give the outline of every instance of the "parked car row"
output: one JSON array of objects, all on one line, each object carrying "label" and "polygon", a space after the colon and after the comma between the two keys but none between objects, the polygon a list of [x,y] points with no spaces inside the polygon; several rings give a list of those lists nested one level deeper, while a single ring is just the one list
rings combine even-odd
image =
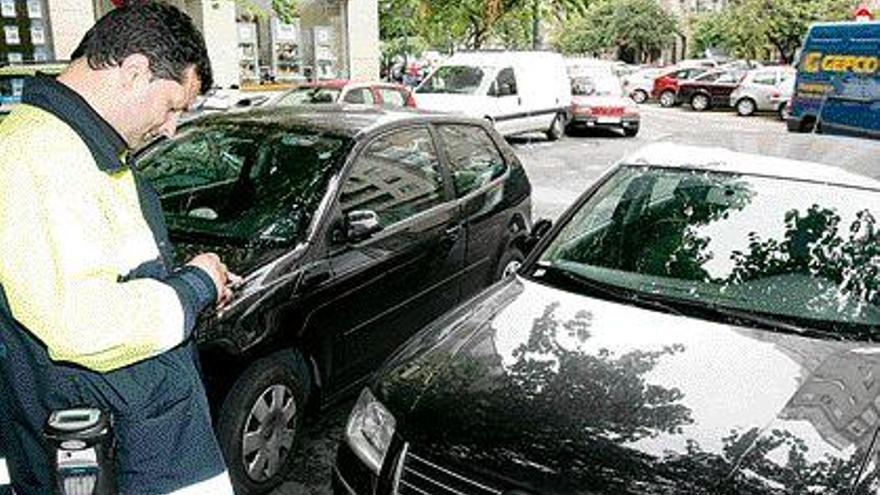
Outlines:
[{"label": "parked car row", "polygon": [[868,176],[812,163],[664,143],[650,146],[622,160],[597,180],[541,239],[516,276],[505,279],[423,328],[391,357],[362,392],[349,417],[332,476],[335,495],[644,494],[711,494],[878,493],[880,442],[878,328],[880,324],[880,289],[876,280],[880,183]]},{"label": "parked car row", "polygon": [[685,104],[696,111],[732,107],[741,116],[749,116],[762,111],[777,113],[787,123],[788,131],[833,133],[864,137],[880,137],[880,62],[876,41],[880,35],[880,22],[825,22],[812,25],[806,35],[799,58],[793,67],[771,66],[754,68],[754,64],[743,61],[712,67],[700,63],[666,69],[658,74],[653,68],[630,74],[622,80],[622,87],[636,103],[646,103],[651,97],[665,107]]},{"label": "parked car row", "polygon": [[703,111],[715,108],[734,108],[740,116],[749,116],[759,112],[776,112],[784,119],[786,105],[794,89],[795,69],[788,67],[764,67],[747,71],[735,68],[724,68],[718,69],[697,66],[674,69],[659,73],[655,70],[646,71],[622,82],[632,99],[638,103],[644,103],[651,98],[656,99],[663,108],[686,104],[695,111]]}]

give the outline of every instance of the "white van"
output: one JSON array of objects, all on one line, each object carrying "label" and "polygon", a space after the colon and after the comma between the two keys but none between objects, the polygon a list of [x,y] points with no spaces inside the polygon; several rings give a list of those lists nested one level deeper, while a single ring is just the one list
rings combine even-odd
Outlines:
[{"label": "white van", "polygon": [[415,91],[417,108],[437,111],[462,113],[470,116],[489,119],[502,135],[511,135],[534,131],[544,131],[552,141],[562,136],[567,122],[571,103],[571,88],[562,56],[552,52],[462,52],[454,55],[442,63]]}]

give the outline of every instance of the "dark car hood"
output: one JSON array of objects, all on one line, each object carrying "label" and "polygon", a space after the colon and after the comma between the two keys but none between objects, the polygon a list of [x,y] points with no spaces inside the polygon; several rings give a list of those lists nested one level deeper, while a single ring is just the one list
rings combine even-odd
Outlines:
[{"label": "dark car hood", "polygon": [[373,387],[398,420],[397,432],[417,455],[457,471],[466,471],[503,491],[515,487],[534,493],[644,494],[675,493],[848,493],[871,446],[880,415],[880,347],[865,343],[825,341],[656,312],[565,292],[521,278],[497,287],[418,336],[391,361]]}]

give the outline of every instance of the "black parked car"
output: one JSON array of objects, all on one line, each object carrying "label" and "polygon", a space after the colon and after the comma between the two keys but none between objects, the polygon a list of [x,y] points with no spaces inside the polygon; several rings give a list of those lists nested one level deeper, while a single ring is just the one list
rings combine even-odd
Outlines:
[{"label": "black parked car", "polygon": [[181,259],[197,251],[217,251],[233,270],[247,277],[230,308],[203,321],[198,331],[201,360],[209,395],[215,407],[218,436],[239,493],[262,493],[283,480],[307,404],[315,412],[349,392],[359,391],[366,376],[415,331],[521,264],[530,226],[530,183],[512,150],[486,122],[450,116],[332,107],[303,107],[209,116],[185,126],[175,139],[154,144],[139,157],[139,166],[160,194],[172,238],[179,245]]},{"label": "black parked car", "polygon": [[720,70],[706,73],[680,83],[676,99],[676,104],[688,103],[694,111],[704,111],[714,107],[726,108],[730,107],[731,94],[737,89],[745,73],[737,70]]},{"label": "black parked car", "polygon": [[515,278],[503,281],[421,331],[391,359],[353,408],[337,458],[333,485],[336,494],[465,495],[515,494],[664,495],[876,494],[880,488],[880,343],[880,182],[817,164],[666,144],[651,146],[613,168],[546,235]]}]

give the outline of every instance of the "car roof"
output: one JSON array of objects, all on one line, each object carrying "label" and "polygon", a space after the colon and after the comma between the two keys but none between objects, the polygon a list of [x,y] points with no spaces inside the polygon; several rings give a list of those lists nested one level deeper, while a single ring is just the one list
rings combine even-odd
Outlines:
[{"label": "car roof", "polygon": [[347,86],[356,84],[352,81],[343,79],[335,79],[331,80],[323,80],[307,82],[302,83],[297,85],[296,88],[318,88],[341,89]]},{"label": "car roof", "polygon": [[818,163],[739,152],[719,147],[704,147],[662,142],[648,145],[621,160],[620,165],[649,165],[673,168],[692,169],[751,175],[771,176],[788,179],[830,183],[847,186],[880,190],[880,181],[856,171]]},{"label": "car roof", "polygon": [[256,125],[271,125],[294,128],[299,127],[311,127],[326,132],[356,139],[377,129],[388,125],[408,123],[441,122],[455,122],[481,125],[481,120],[457,115],[399,108],[388,108],[365,105],[316,104],[285,107],[261,107],[239,112],[210,114],[196,119],[193,123],[230,123]]}]

